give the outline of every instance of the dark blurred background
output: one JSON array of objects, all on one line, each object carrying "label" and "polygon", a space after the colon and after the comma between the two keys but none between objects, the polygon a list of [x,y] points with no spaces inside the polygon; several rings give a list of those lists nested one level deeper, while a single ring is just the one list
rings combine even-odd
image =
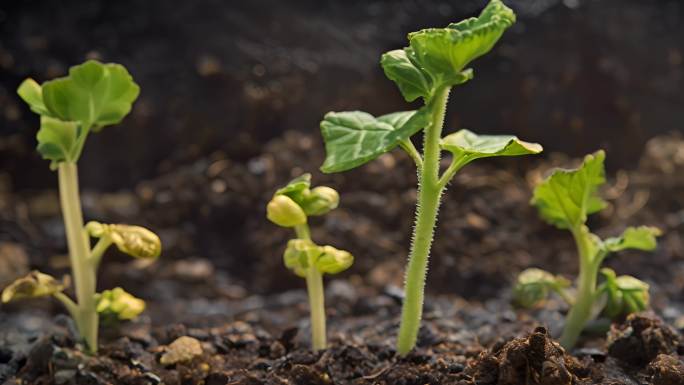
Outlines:
[{"label": "dark blurred background", "polygon": [[[131,116],[121,126],[91,137],[83,158],[83,183],[97,189],[114,190],[156,175],[165,161],[192,159],[220,148],[227,149],[230,157],[242,161],[259,154],[262,143],[289,129],[315,132],[322,114],[329,110],[362,108],[377,114],[407,108],[392,82],[385,79],[377,62],[382,52],[404,46],[406,33],[426,27],[438,26],[476,14],[486,1],[209,1],[4,1],[0,8],[0,132],[3,138],[0,168],[11,175],[16,189],[52,186],[46,166],[32,150],[38,120],[15,95],[16,86],[27,76],[43,81],[66,73],[68,67],[91,57],[125,64],[143,90]],[[684,41],[684,5],[675,0],[508,0],[520,18],[491,54],[473,63],[477,79],[453,92],[450,122],[456,127],[465,127],[482,132],[511,133],[546,144],[546,148],[578,155],[602,146],[609,151],[612,164],[630,167],[646,139],[658,133],[681,129],[683,115]]]},{"label": "dark blurred background", "polygon": [[[5,198],[2,205],[2,238],[27,246],[34,266],[65,250],[55,193],[56,176],[34,150],[38,119],[17,97],[14,90],[28,76],[40,82],[65,74],[70,66],[91,58],[125,64],[143,90],[130,116],[120,125],[91,136],[79,164],[87,217],[147,224],[161,232],[171,258],[204,257],[227,271],[250,270],[261,287],[278,287],[280,280],[258,281],[259,257],[274,261],[268,268],[281,269],[279,257],[286,235],[263,220],[263,205],[277,184],[304,170],[315,170],[322,159],[318,122],[328,110],[363,109],[376,114],[409,109],[393,83],[385,78],[378,63],[381,53],[406,45],[406,33],[476,15],[486,2],[482,0],[420,1],[279,1],[57,0],[47,1],[17,0],[0,3],[0,186]],[[518,22],[506,33],[492,53],[472,63],[476,79],[453,90],[447,123],[454,128],[468,128],[481,133],[514,133],[527,140],[543,143],[548,152],[560,151],[576,157],[601,147],[607,149],[610,170],[635,168],[647,140],[659,134],[681,130],[684,119],[684,3],[673,0],[507,0],[518,15]],[[382,173],[369,168],[370,182],[341,175],[325,180],[343,190],[343,202],[362,202],[364,210],[340,214],[356,218],[361,229],[377,244],[356,247],[355,252],[365,254],[405,254],[415,182],[412,172],[404,183],[382,186]],[[405,199],[387,213],[387,190]],[[354,233],[334,221],[326,223],[327,229],[342,231],[352,240]],[[358,185],[376,194],[354,197]],[[527,186],[515,199],[525,206]],[[267,242],[253,234],[275,232]],[[453,194],[453,199],[467,199],[467,192]],[[471,225],[487,231],[476,217]],[[299,285],[296,277],[281,286]],[[373,265],[361,262],[358,272]],[[526,208],[521,217],[536,215]],[[386,240],[381,230],[394,231]],[[368,223],[357,218],[368,213]],[[395,245],[380,250],[376,245]],[[463,211],[453,218],[466,218]]]}]

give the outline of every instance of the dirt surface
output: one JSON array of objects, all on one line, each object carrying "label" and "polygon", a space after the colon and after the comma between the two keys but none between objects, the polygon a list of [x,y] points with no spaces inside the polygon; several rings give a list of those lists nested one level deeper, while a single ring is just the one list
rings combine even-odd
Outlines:
[{"label": "dirt surface", "polygon": [[[415,193],[411,162],[397,151],[348,174],[325,176],[314,172],[314,182],[340,188],[343,204],[324,219],[313,224],[313,237],[323,243],[343,245],[358,257],[354,268],[326,284],[331,348],[317,355],[308,350],[308,316],[303,282],[283,268],[280,255],[290,234],[267,223],[263,208],[276,186],[305,170],[298,165],[319,163],[323,154],[313,138],[293,132],[267,144],[263,154],[242,165],[215,154],[137,185],[135,191],[112,194],[83,193],[86,216],[112,222],[136,218],[160,233],[166,247],[163,259],[147,267],[111,252],[106,258],[99,285],[104,288],[120,285],[148,301],[148,311],[137,323],[105,328],[101,359],[79,357],[65,317],[51,318],[60,307],[46,300],[0,307],[0,376],[23,379],[28,383],[157,383],[283,383],[474,384],[512,384],[524,377],[530,383],[623,384],[678,384],[682,367],[679,328],[684,327],[682,300],[682,247],[684,142],[679,134],[655,138],[646,144],[638,169],[609,175],[610,182],[603,193],[612,205],[591,221],[591,227],[603,236],[618,233],[625,225],[657,225],[665,232],[655,252],[614,255],[608,262],[621,274],[634,274],[652,285],[652,306],[665,323],[641,316],[585,336],[571,356],[565,353],[546,335],[559,336],[565,306],[553,298],[543,308],[519,312],[510,305],[510,287],[516,273],[527,266],[539,266],[572,278],[576,270],[576,259],[570,236],[541,222],[528,204],[532,185],[555,165],[571,166],[577,161],[553,154],[547,159],[524,159],[519,162],[483,162],[464,168],[446,195],[431,265],[426,315],[418,350],[403,360],[395,356],[393,345],[401,302],[400,286]],[[68,272],[56,196],[51,191],[19,196],[6,189],[2,197],[3,255],[15,262],[2,272],[6,281],[32,266],[57,274]],[[203,354],[188,363],[165,366],[158,363],[169,344],[185,334],[202,343]]]}]

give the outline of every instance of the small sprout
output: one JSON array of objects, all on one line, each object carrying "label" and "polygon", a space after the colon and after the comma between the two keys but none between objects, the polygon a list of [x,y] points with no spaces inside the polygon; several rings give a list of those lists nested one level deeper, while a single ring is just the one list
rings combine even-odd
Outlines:
[{"label": "small sprout", "polygon": [[[460,169],[475,159],[491,157],[538,154],[543,150],[539,144],[525,142],[512,135],[478,135],[465,129],[442,137],[447,102],[451,88],[467,82],[473,78],[473,70],[467,67],[476,59],[490,51],[503,34],[516,20],[515,13],[499,0],[491,0],[477,17],[450,24],[443,28],[430,28],[408,34],[408,47],[390,51],[382,55],[381,64],[386,76],[396,84],[405,100],[409,102],[422,98],[423,106],[416,110],[395,112],[377,117],[362,111],[328,112],[319,125],[325,143],[326,157],[320,169],[326,173],[342,172],[361,166],[398,147],[407,152],[418,168],[418,198],[415,223],[405,279],[405,294],[396,351],[403,357],[415,347],[422,315],[424,290],[429,256],[433,240],[441,197],[447,186]],[[451,165],[442,172],[440,168],[440,158],[443,151],[452,152]],[[421,155],[410,138],[422,130],[424,143]]]},{"label": "small sprout", "polygon": [[293,227],[305,224],[307,220],[306,215],[301,206],[296,203],[293,199],[285,195],[275,195],[267,205],[267,218],[272,222],[281,227]]},{"label": "small sprout", "polygon": [[588,215],[602,210],[607,204],[598,194],[599,187],[605,183],[604,159],[606,155],[602,150],[585,157],[583,164],[578,169],[568,170],[560,169],[555,171],[539,185],[535,188],[531,203],[538,208],[541,217],[556,227],[569,230],[575,239],[578,249],[580,270],[576,297],[567,316],[565,327],[560,340],[562,345],[567,348],[573,347],[586,324],[599,313],[594,309],[599,308],[599,300],[606,299],[604,314],[611,317],[645,309],[648,305],[648,285],[632,277],[625,276],[615,277],[615,273],[608,269],[601,270],[607,281],[601,287],[597,287],[597,278],[602,263],[610,253],[628,249],[649,251],[656,248],[656,237],[662,233],[657,228],[645,226],[627,228],[621,236],[603,240],[591,232],[586,225]]},{"label": "small sprout", "polygon": [[97,295],[97,304],[96,309],[99,314],[104,317],[113,318],[120,320],[130,320],[135,318],[145,310],[145,303],[142,299],[137,298],[122,289],[123,288],[118,287],[111,290],[106,290]]},{"label": "small sprout", "polygon": [[606,297],[606,304],[603,313],[606,317],[613,319],[618,319],[632,313],[640,312],[648,309],[650,297],[648,284],[638,279],[628,275],[616,276],[616,274],[611,268],[603,268],[600,273],[605,277],[605,282],[599,287],[598,292],[603,293]]},{"label": "small sprout", "polygon": [[42,273],[38,271],[32,271],[27,275],[16,280],[4,289],[2,293],[2,302],[7,303],[12,301],[30,298],[34,298],[54,295],[63,291],[66,285],[53,277],[47,274]]},{"label": "small sprout", "polygon": [[515,303],[519,306],[526,308],[531,308],[546,300],[551,292],[555,292],[565,298],[565,289],[571,286],[571,282],[560,276],[556,276],[546,271],[536,268],[528,268],[519,274],[513,293]]},{"label": "small sprout", "polygon": [[[108,225],[92,222],[84,227],[78,181],[78,168],[77,164],[88,136],[114,124],[120,123],[131,110],[140,90],[127,70],[122,65],[89,60],[82,64],[70,67],[68,75],[39,84],[30,77],[20,84],[17,93],[40,118],[40,127],[37,133],[37,151],[45,159],[50,161],[50,168],[58,172],[61,207],[74,282],[76,301],[60,291],[60,285],[35,272],[32,279],[21,280],[3,291],[3,300],[50,294],[63,303],[75,321],[78,331],[90,353],[96,353],[98,346],[99,309],[105,302],[98,303],[96,273],[102,256],[113,243],[123,252],[137,258],[157,258],[161,252],[161,242],[155,234],[143,227],[123,225]],[[130,306],[120,309],[125,318],[141,309],[140,304],[114,290],[98,297],[103,301],[109,301],[111,306]],[[88,234],[100,240],[93,246]]]},{"label": "small sprout", "polygon": [[97,238],[104,239],[116,245],[119,250],[124,253],[136,258],[151,259],[157,259],[161,253],[162,248],[160,238],[153,232],[143,227],[130,225],[118,224],[104,224],[92,221],[86,225],[86,229],[92,237]]},{"label": "small sprout", "polygon": [[273,222],[283,227],[294,227],[297,238],[289,240],[283,255],[284,265],[298,276],[306,279],[311,314],[312,346],[313,350],[320,350],[326,348],[326,331],[325,310],[322,274],[336,274],[349,268],[352,264],[354,258],[349,252],[337,249],[331,246],[320,246],[311,241],[307,215],[313,216],[322,215],[336,208],[339,203],[339,194],[334,189],[324,186],[319,186],[311,189],[311,174],[304,174],[288,183],[285,187],[278,189],[267,207],[267,217]]}]

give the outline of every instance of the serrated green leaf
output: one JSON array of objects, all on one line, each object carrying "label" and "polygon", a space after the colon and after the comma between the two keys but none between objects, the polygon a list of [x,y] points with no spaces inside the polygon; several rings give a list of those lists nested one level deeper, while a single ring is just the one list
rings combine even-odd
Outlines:
[{"label": "serrated green leaf", "polygon": [[463,159],[467,162],[481,158],[503,156],[516,156],[534,154],[540,153],[543,149],[542,146],[536,143],[531,143],[519,140],[517,137],[509,135],[478,135],[466,129],[462,129],[443,138],[440,143],[440,147],[444,150],[451,152],[456,159]]},{"label": "serrated green leaf", "polygon": [[381,56],[381,64],[386,76],[397,84],[402,94],[406,101],[410,102],[420,97],[429,98],[432,88],[432,80],[410,61],[405,50],[400,49],[387,52]]},{"label": "serrated green leaf", "polygon": [[96,130],[104,126],[118,123],[130,112],[132,105],[139,93],[139,88],[125,68],[118,64],[104,64],[91,60],[71,68],[67,77],[55,79],[44,83],[42,89],[43,100],[49,113],[61,120],[78,122],[84,127],[92,128]]},{"label": "serrated green leaf", "polygon": [[435,83],[441,83],[453,78],[453,74],[461,72],[471,61],[487,53],[501,37],[504,31],[514,23],[516,18],[514,12],[499,0],[492,0],[485,8],[477,18],[470,18],[457,23],[452,23],[446,28],[431,28],[409,34],[410,47],[416,55],[412,57],[422,71],[428,73]]},{"label": "serrated green leaf", "polygon": [[29,105],[32,111],[40,115],[49,116],[50,114],[43,101],[42,90],[41,86],[31,78],[28,78],[22,82],[17,90],[17,94]]},{"label": "serrated green leaf", "polygon": [[41,127],[37,133],[37,138],[38,144],[37,149],[44,159],[50,160],[55,163],[71,160],[72,151],[76,145],[78,134],[78,127],[76,123],[64,121],[47,116],[41,116]]},{"label": "serrated green leaf", "polygon": [[340,172],[354,168],[366,163],[391,150],[429,124],[429,115],[424,108],[417,111],[408,111],[390,114],[376,118],[369,114],[361,111],[331,112],[326,115],[320,126],[326,147],[326,159],[320,170],[326,173]]},{"label": "serrated green leaf", "polygon": [[582,165],[577,169],[571,170],[559,169],[535,188],[531,204],[537,207],[543,219],[561,229],[568,229],[577,228],[586,222],[587,215],[597,212],[605,207],[606,202],[599,197],[597,192],[599,187],[605,183],[605,177],[604,164],[605,154],[602,150],[586,156]]},{"label": "serrated green leaf", "polygon": [[657,245],[656,237],[661,235],[661,232],[658,228],[646,226],[642,226],[638,227],[630,227],[626,229],[620,237],[615,237],[609,238],[604,241],[604,246],[608,251],[613,252],[629,249],[633,249],[649,251],[655,249]]}]

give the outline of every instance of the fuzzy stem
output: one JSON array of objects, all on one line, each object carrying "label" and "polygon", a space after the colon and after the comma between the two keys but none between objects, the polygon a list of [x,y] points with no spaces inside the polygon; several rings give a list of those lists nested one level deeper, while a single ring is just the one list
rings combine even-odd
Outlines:
[{"label": "fuzzy stem", "polygon": [[414,228],[412,245],[405,277],[404,300],[402,310],[401,321],[397,344],[397,352],[404,357],[415,346],[422,316],[425,283],[430,249],[432,244],[442,190],[439,184],[440,140],[450,88],[446,87],[436,91],[429,104],[432,112],[432,120],[430,125],[424,129],[424,151],[423,168],[419,175],[419,185],[416,221]]},{"label": "fuzzy stem", "polygon": [[[312,337],[312,350],[316,351],[325,349],[327,344],[326,339],[326,322],[325,305],[323,281],[322,273],[315,267],[315,261],[310,260],[306,275],[307,292],[309,297],[311,329]],[[299,239],[311,240],[308,224],[303,224],[294,228]]]},{"label": "fuzzy stem", "polygon": [[90,249],[90,243],[84,227],[78,183],[78,172],[76,162],[61,162],[58,167],[60,198],[64,222],[77,301],[77,307],[74,316],[79,332],[84,339],[89,352],[93,353],[97,352],[98,324],[98,318],[95,299],[96,287],[96,279],[95,268],[89,261]]},{"label": "fuzzy stem", "polygon": [[567,316],[565,326],[562,334],[560,338],[560,342],[563,347],[567,349],[573,348],[586,324],[590,320],[595,297],[598,271],[600,264],[600,258],[596,258],[591,253],[589,244],[590,240],[587,232],[580,228],[572,230],[579,253],[580,259],[580,271],[578,281],[578,292],[570,311]]}]

